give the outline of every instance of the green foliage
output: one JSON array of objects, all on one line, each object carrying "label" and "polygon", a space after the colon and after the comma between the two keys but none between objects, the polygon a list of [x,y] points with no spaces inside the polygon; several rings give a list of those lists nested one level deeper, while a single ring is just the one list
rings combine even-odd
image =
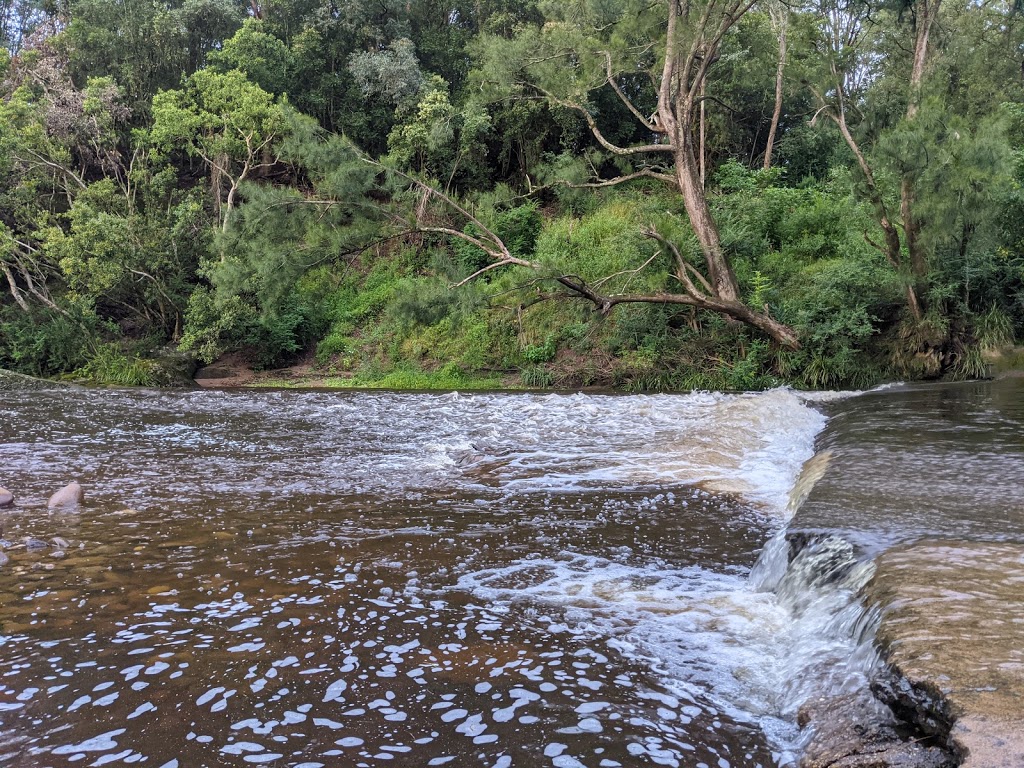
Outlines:
[{"label": "green foliage", "polygon": [[997,306],[993,306],[977,319],[976,330],[979,345],[982,351],[992,351],[1012,344],[1015,340],[1014,325],[1012,318]]},{"label": "green foliage", "polygon": [[70,19],[59,41],[67,56],[70,71],[78,83],[94,76],[112,76],[127,93],[131,105],[143,104],[160,89],[176,86],[183,73],[192,73],[203,65],[206,55],[235,33],[244,20],[243,5],[235,0],[193,0],[164,4],[158,4],[143,0],[76,0],[72,7],[58,2],[49,6],[61,15],[70,9]]},{"label": "green foliage", "polygon": [[546,388],[551,386],[553,382],[552,374],[542,366],[538,365],[532,365],[522,369],[520,373],[520,378],[523,386],[529,388]]},{"label": "green foliage", "polygon": [[396,105],[406,105],[418,95],[425,82],[415,55],[415,47],[411,40],[401,38],[390,43],[386,50],[354,53],[349,61],[349,69],[365,97],[382,97]]},{"label": "green foliage", "polygon": [[294,62],[292,53],[285,43],[266,31],[266,25],[260,20],[249,18],[233,36],[225,40],[221,48],[210,53],[208,60],[212,69],[225,74],[233,70],[241,71],[247,79],[269,93],[280,95],[286,91],[290,82]]},{"label": "green foliage", "polygon": [[186,79],[181,90],[160,92],[153,100],[154,121],[149,133],[153,158],[157,159],[174,150],[183,150],[191,157],[199,158],[210,170],[212,188],[220,211],[222,187],[228,187],[221,216],[222,228],[226,233],[239,186],[259,169],[267,166],[277,143],[282,137],[288,125],[284,108],[269,93],[250,81],[243,72],[236,70],[221,73],[204,68]]},{"label": "green foliage", "polygon": [[[653,122],[663,64],[667,6],[630,0],[585,0],[575,3],[498,0],[451,4],[279,2],[255,20],[246,0],[80,0],[29,6],[28,23],[4,21],[0,101],[0,364],[38,375],[76,374],[124,384],[157,383],[145,350],[176,341],[208,362],[232,350],[267,368],[314,350],[318,364],[354,385],[465,388],[514,381],[537,387],[611,386],[634,390],[865,386],[888,377],[974,376],[984,371],[982,356],[1012,343],[1024,320],[1024,85],[1018,75],[1023,29],[994,5],[943,6],[929,50],[919,109],[908,113],[909,15],[859,5],[790,7],[781,121],[771,170],[760,170],[774,94],[779,25],[767,8],[752,7],[721,40],[700,101],[707,196],[743,302],[797,330],[802,348],[788,351],[711,313],[679,305],[627,304],[601,316],[588,301],[568,297],[555,277],[576,276],[604,294],[681,292],[677,265],[642,233],[649,225],[676,244],[696,274],[708,266],[677,189],[653,177],[594,189],[585,183],[645,170],[671,179],[673,154],[658,150],[622,155],[608,147],[667,141]],[[450,287],[494,261],[485,251],[444,231],[483,236],[466,211],[499,237],[512,255],[539,265],[488,271],[466,286]],[[835,72],[846,73],[848,140],[837,129]],[[882,209],[902,240],[898,256],[883,256]],[[862,31],[836,48],[823,17]],[[699,43],[700,25],[683,24],[679,49]],[[410,175],[451,196],[426,201]],[[926,310],[916,321],[906,306],[911,286]],[[907,232],[918,232],[916,262],[910,263]],[[851,143],[856,142],[874,176],[870,184]]]},{"label": "green foliage", "polygon": [[128,386],[154,386],[161,383],[158,369],[153,361],[127,356],[118,344],[104,344],[98,347],[85,365],[73,372],[72,376],[97,384]]},{"label": "green foliage", "polygon": [[460,109],[452,103],[444,82],[435,77],[425,88],[421,97],[410,117],[394,127],[388,137],[388,161],[401,170],[412,171],[439,182],[443,187],[450,188],[455,184],[487,179],[485,138],[491,126],[488,114],[476,104],[468,103]]},{"label": "green foliage", "polygon": [[[501,210],[481,214],[487,219],[490,226],[514,256],[530,259],[534,254],[538,237],[544,224],[535,202],[528,203]],[[477,271],[487,265],[491,259],[484,251],[467,241],[455,239],[451,245],[460,269],[451,277],[460,278]],[[464,232],[474,237],[479,237],[483,234],[475,224],[471,223],[462,228]]]},{"label": "green foliage", "polygon": [[542,345],[529,345],[524,348],[522,352],[522,356],[525,361],[530,363],[537,364],[547,362],[553,360],[557,351],[557,343],[553,334],[549,334]]},{"label": "green foliage", "polygon": [[185,331],[179,345],[181,350],[194,353],[198,359],[206,363],[212,362],[224,352],[241,345],[258,322],[255,311],[237,295],[218,303],[213,292],[203,287],[197,287],[191,295],[185,313]]},{"label": "green foliage", "polygon": [[154,122],[150,134],[154,147],[165,152],[181,147],[191,155],[198,156],[210,163],[222,155],[237,162],[252,161],[284,128],[284,114],[270,94],[249,80],[241,70],[232,70],[222,73],[204,69],[187,78],[181,90],[160,92],[153,100]]},{"label": "green foliage", "polygon": [[653,201],[626,197],[615,199],[591,213],[579,218],[568,216],[554,220],[543,230],[536,242],[535,257],[554,271],[578,275],[586,280],[597,280],[616,274],[622,275],[603,288],[607,293],[630,286],[632,290],[661,287],[665,278],[665,266],[635,274],[625,274],[641,266],[656,249],[640,232],[639,223],[644,221],[648,206]]},{"label": "green foliage", "polygon": [[452,391],[457,390],[470,391],[491,390],[501,388],[501,382],[493,377],[468,377],[456,364],[450,364],[437,371],[425,371],[410,369],[401,369],[380,375],[368,374],[358,375],[351,379],[336,382],[343,386],[356,386],[364,388],[406,390],[435,390]]},{"label": "green foliage", "polygon": [[18,311],[17,307],[6,305],[0,307],[0,367],[36,376],[54,376],[75,370],[87,362],[97,339],[104,329],[101,321],[89,307],[75,303],[69,307],[67,315],[51,310],[42,310],[29,314]]}]

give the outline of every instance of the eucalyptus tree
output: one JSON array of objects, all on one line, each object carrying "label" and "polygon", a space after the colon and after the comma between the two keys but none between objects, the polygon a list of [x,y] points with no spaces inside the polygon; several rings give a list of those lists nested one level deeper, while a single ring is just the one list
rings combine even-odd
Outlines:
[{"label": "eucalyptus tree", "polygon": [[784,79],[787,57],[788,40],[790,9],[784,0],[768,0],[766,5],[772,28],[778,39],[778,55],[776,69],[774,99],[774,104],[762,167],[766,170],[771,168],[776,137],[782,112]]},{"label": "eucalyptus tree", "polygon": [[[784,346],[799,346],[795,332],[766,313],[743,305],[740,289],[709,204],[702,177],[699,126],[700,106],[715,96],[710,77],[727,35],[753,6],[752,0],[700,0],[696,2],[629,0],[578,0],[570,3],[545,3],[545,24],[524,30],[511,42],[496,37],[486,42],[481,67],[482,77],[508,98],[543,98],[549,105],[577,112],[600,147],[628,170],[610,179],[594,178],[588,186],[606,187],[641,178],[658,179],[678,190],[703,259],[706,275],[695,275],[676,245],[649,229],[649,233],[674,259],[680,292],[661,295],[656,300],[707,308],[758,327]],[[633,123],[633,130],[625,133],[594,108],[599,93],[611,91]]]}]

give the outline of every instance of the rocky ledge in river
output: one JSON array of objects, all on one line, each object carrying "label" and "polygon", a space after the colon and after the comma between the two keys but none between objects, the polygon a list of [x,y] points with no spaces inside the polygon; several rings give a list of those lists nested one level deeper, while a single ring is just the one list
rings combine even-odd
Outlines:
[{"label": "rocky ledge in river", "polygon": [[864,602],[878,611],[877,645],[885,665],[872,683],[871,691],[810,701],[800,712],[800,727],[810,726],[809,737],[800,768],[1017,768],[1024,766],[1024,616],[1024,545],[926,540],[888,550],[877,559],[875,573],[863,591]]},{"label": "rocky ledge in river", "polygon": [[798,722],[801,728],[812,727],[812,737],[806,746],[800,761],[800,768],[955,768],[956,760],[946,749],[925,739],[897,718],[891,710],[866,691],[813,699],[800,708]]},{"label": "rocky ledge in river", "polygon": [[31,390],[44,390],[64,386],[58,383],[17,373],[0,368],[0,392],[7,392]]},{"label": "rocky ledge in river", "polygon": [[865,590],[866,600],[882,610],[877,640],[889,671],[875,682],[874,692],[904,720],[943,740],[963,768],[1019,768],[1024,765],[1024,617],[1021,612],[1024,601],[1024,546],[1007,543],[986,543],[931,540],[889,550],[878,559],[876,574]]}]

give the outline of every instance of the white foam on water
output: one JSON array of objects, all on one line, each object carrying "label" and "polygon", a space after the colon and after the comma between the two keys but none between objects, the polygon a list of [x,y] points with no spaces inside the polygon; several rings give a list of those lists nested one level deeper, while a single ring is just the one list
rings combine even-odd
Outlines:
[{"label": "white foam on water", "polygon": [[784,516],[787,496],[804,462],[813,455],[814,439],[827,420],[803,396],[786,388],[766,392],[733,395],[710,393],[616,397],[585,395],[476,396],[457,400],[461,413],[450,413],[440,420],[452,432],[437,435],[429,442],[421,466],[436,469],[460,468],[470,483],[479,480],[516,492],[634,487],[640,485],[698,485],[710,491],[737,494],[772,514]]},{"label": "white foam on water", "polygon": [[[853,600],[853,585],[840,596],[822,593],[805,601],[797,612],[773,593],[753,591],[745,575],[718,573],[701,568],[637,567],[568,552],[559,558],[527,558],[506,567],[487,569],[464,575],[456,585],[491,605],[541,604],[563,611],[565,625],[609,650],[650,667],[669,690],[686,702],[708,702],[737,721],[758,724],[781,754],[780,765],[795,761],[798,733],[795,721],[797,709],[808,697],[821,689],[822,669],[831,669],[830,689],[862,685],[865,667],[850,664],[859,644],[838,613]],[[593,724],[581,721],[583,731]]]}]

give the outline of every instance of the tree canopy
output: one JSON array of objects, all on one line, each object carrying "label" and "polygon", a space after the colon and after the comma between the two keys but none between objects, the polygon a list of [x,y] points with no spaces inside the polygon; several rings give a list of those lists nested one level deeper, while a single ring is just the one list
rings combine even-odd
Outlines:
[{"label": "tree canopy", "polygon": [[570,386],[597,384],[637,388],[857,386],[892,377],[972,376],[983,372],[987,351],[1012,342],[1024,320],[1020,187],[1024,178],[1024,22],[1008,0],[964,4],[946,0],[691,0],[525,0],[325,2],[321,0],[0,1],[0,365],[45,374],[103,370],[99,361],[145,359],[155,348],[176,344],[208,360],[233,350],[266,367],[308,355],[340,377],[373,383],[404,372],[431,379]]}]

